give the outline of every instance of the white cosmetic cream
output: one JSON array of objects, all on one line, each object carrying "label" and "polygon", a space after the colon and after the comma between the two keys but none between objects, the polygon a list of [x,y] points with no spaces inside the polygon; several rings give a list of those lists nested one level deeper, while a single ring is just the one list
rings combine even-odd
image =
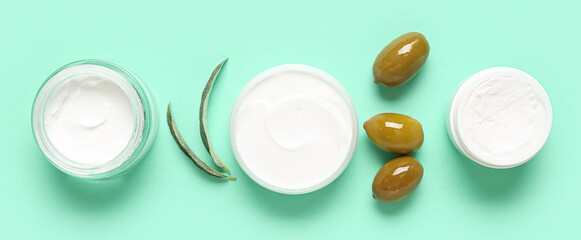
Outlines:
[{"label": "white cosmetic cream", "polygon": [[540,150],[547,140],[552,126],[552,109],[548,96],[540,84],[532,77],[526,73],[517,69],[505,67],[497,67],[484,70],[473,75],[460,85],[450,102],[447,121],[448,131],[451,139],[460,152],[476,162],[482,165],[494,168],[508,168],[520,165],[533,158]]},{"label": "white cosmetic cream", "polygon": [[353,104],[346,91],[333,77],[321,70],[307,65],[288,64],[274,67],[263,72],[250,81],[242,91],[236,102],[231,116],[230,129],[231,144],[236,158],[243,170],[257,183],[273,191],[289,194],[299,194],[315,191],[325,186],[337,178],[347,166],[354,152],[357,140],[358,130],[357,118]]},{"label": "white cosmetic cream", "polygon": [[119,85],[110,79],[96,75],[81,75],[70,79],[64,82],[56,89],[48,100],[45,112],[45,127],[48,138],[57,150],[72,161],[85,164],[102,164],[112,160],[123,151],[128,144],[135,126],[135,115],[130,102],[128,96]]},{"label": "white cosmetic cream", "polygon": [[76,176],[90,178],[103,178],[117,175],[137,163],[147,152],[153,143],[157,129],[157,118],[152,97],[141,81],[133,74],[113,64],[97,60],[83,60],[66,65],[51,75],[39,90],[33,109],[32,123],[37,143],[52,163],[65,173]]}]

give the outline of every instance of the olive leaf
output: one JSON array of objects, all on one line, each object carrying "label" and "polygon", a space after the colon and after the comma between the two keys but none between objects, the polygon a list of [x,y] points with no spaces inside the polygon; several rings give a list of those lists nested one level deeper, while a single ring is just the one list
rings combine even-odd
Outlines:
[{"label": "olive leaf", "polygon": [[209,137],[208,122],[207,120],[209,100],[210,94],[214,83],[222,67],[229,58],[226,58],[214,69],[208,81],[207,82],[202,94],[199,112],[200,133],[202,141],[206,149],[211,156],[214,162],[217,166],[226,170],[230,173],[230,171],[224,164],[218,156],[214,149]]},{"label": "olive leaf", "polygon": [[172,135],[174,139],[177,143],[180,148],[194,163],[198,167],[204,171],[209,175],[221,178],[227,178],[231,179],[236,180],[236,178],[222,173],[212,168],[200,159],[187,144],[181,135],[176,125],[171,109],[171,103],[169,103],[167,109],[167,121]]}]

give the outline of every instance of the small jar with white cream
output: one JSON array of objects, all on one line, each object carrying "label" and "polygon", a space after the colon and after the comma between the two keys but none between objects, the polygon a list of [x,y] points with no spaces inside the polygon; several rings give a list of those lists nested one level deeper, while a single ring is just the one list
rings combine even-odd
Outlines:
[{"label": "small jar with white cream", "polygon": [[39,147],[54,166],[67,174],[84,178],[105,178],[115,176],[128,170],[146,155],[154,141],[158,127],[156,107],[150,92],[137,76],[124,68],[102,60],[81,60],[63,66],[48,77],[37,94],[32,110],[32,128]]},{"label": "small jar with white cream", "polygon": [[493,168],[509,168],[518,166],[530,160],[541,150],[548,138],[552,124],[552,108],[547,94],[544,89],[532,76],[518,69],[507,67],[492,67],[476,73],[463,82],[457,89],[450,101],[446,122],[450,138],[458,150],[466,156],[481,165]]}]

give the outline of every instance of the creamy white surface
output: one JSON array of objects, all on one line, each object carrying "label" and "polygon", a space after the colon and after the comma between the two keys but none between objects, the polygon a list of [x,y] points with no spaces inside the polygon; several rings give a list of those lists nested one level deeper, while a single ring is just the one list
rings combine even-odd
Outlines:
[{"label": "creamy white surface", "polygon": [[340,94],[328,83],[314,75],[296,71],[285,71],[266,78],[249,91],[243,101],[235,118],[235,139],[238,151],[246,166],[250,170],[259,178],[272,185],[288,189],[300,189],[316,185],[328,178],[339,169],[348,154],[353,137],[352,121],[347,104]]},{"label": "creamy white surface", "polygon": [[56,89],[49,99],[45,109],[45,127],[47,135],[53,145],[58,151],[71,160],[83,164],[102,164],[111,160],[121,153],[130,140],[135,124],[135,116],[129,98],[119,85],[103,76],[93,75],[81,75],[67,80]]},{"label": "creamy white surface", "polygon": [[482,83],[474,89],[468,98],[462,112],[462,132],[464,141],[470,150],[480,156],[484,156],[488,159],[496,159],[494,164],[508,164],[526,160],[536,154],[546,140],[546,132],[548,121],[547,113],[542,100],[542,95],[532,81],[514,76],[496,76]]}]

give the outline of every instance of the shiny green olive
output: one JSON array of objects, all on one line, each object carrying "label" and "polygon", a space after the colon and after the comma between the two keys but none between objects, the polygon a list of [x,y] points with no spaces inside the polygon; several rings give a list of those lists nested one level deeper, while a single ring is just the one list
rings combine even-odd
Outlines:
[{"label": "shiny green olive", "polygon": [[429,45],[425,37],[421,33],[411,32],[400,36],[388,44],[378,55],[373,65],[373,70],[374,80],[376,84],[381,84],[388,87],[396,87],[405,83],[413,77],[419,70],[425,62],[429,53]]},{"label": "shiny green olive", "polygon": [[364,123],[364,128],[370,140],[377,146],[386,151],[396,154],[409,154],[416,151],[422,146],[424,139],[423,129],[421,123],[415,119],[406,115],[394,113],[383,113],[374,116]]},{"label": "shiny green olive", "polygon": [[383,202],[396,202],[404,199],[412,193],[417,187],[422,179],[424,170],[421,164],[414,158],[410,156],[399,156],[389,161],[383,166],[379,170],[374,179],[372,186],[373,198]]}]

